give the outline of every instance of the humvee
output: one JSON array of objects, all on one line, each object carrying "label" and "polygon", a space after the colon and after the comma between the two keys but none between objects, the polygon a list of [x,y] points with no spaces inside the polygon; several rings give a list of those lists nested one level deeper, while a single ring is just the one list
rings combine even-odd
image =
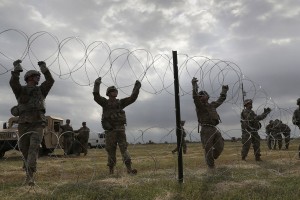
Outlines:
[{"label": "humvee", "polygon": [[[41,156],[46,155],[53,152],[55,148],[62,148],[63,137],[60,137],[61,133],[60,132],[60,127],[63,123],[63,119],[61,118],[50,116],[46,116],[46,126],[44,129],[44,135],[39,152],[40,157]],[[3,128],[0,132],[0,159],[4,156],[6,151],[13,150],[11,149],[19,150],[18,145],[18,138],[19,140],[18,131],[18,117],[11,117],[8,121],[3,123]]]}]

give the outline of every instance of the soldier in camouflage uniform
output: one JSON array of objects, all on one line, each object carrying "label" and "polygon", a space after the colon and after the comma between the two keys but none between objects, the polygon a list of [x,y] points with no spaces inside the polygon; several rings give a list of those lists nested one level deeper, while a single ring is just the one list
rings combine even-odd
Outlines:
[{"label": "soldier in camouflage uniform", "polygon": [[271,144],[272,138],[271,133],[273,125],[273,120],[270,120],[268,125],[267,125],[265,129],[266,129],[267,139],[267,145],[270,150],[272,149]]},{"label": "soldier in camouflage uniform", "polygon": [[209,96],[206,91],[200,91],[198,94],[198,87],[197,83],[198,81],[195,77],[192,79],[193,91],[193,97],[196,108],[197,115],[198,121],[201,126],[200,137],[201,135],[201,141],[205,150],[205,159],[209,169],[214,169],[215,165],[214,161],[220,156],[223,150],[224,146],[224,140],[219,130],[215,127],[220,123],[220,118],[216,110],[216,108],[220,106],[226,99],[228,88],[227,84],[222,86],[222,91],[219,98],[215,101],[208,103]]},{"label": "soldier in camouflage uniform", "polygon": [[100,88],[101,80],[101,76],[95,80],[93,92],[94,100],[103,108],[102,119],[102,126],[105,131],[106,145],[106,149],[108,156],[108,164],[110,174],[114,174],[114,168],[116,164],[116,153],[117,145],[119,145],[120,151],[124,162],[127,168],[127,172],[130,174],[134,174],[137,173],[137,170],[131,168],[131,158],[127,149],[128,144],[127,143],[125,131],[126,117],[125,113],[124,108],[136,101],[137,97],[138,97],[141,84],[138,80],[135,83],[131,96],[121,99],[117,99],[118,91],[113,85],[107,88],[106,94],[109,98],[102,97],[99,92]]},{"label": "soldier in camouflage uniform", "polygon": [[243,145],[241,155],[242,153],[242,160],[246,160],[251,144],[252,142],[254,151],[255,159],[257,161],[262,161],[260,157],[261,157],[260,150],[260,137],[258,133],[258,131],[261,127],[261,125],[259,121],[265,119],[267,115],[271,112],[271,108],[265,108],[263,113],[260,115],[256,115],[252,109],[252,99],[248,99],[244,101],[244,108],[241,114],[241,118],[242,138],[242,143]]},{"label": "soldier in camouflage uniform", "polygon": [[66,124],[61,126],[61,130],[63,131],[61,131],[63,138],[63,142],[64,154],[66,155],[70,154],[72,144],[74,140],[74,134],[72,126],[70,124],[70,119],[67,119],[66,122]]},{"label": "soldier in camouflage uniform", "polygon": [[282,133],[285,138],[284,137],[285,145],[285,146],[286,151],[289,147],[290,139],[291,130],[287,124],[284,123],[283,124],[281,120],[280,123],[279,129],[281,133]]},{"label": "soldier in camouflage uniform", "polygon": [[276,119],[276,121],[275,119],[272,125],[271,138],[271,146],[273,150],[275,150],[278,143],[278,147],[280,151],[282,147],[282,137],[281,126],[282,122],[280,120]]},{"label": "soldier in camouflage uniform", "polygon": [[21,66],[21,60],[17,60],[13,63],[14,67],[14,71],[11,72],[12,75],[10,81],[10,85],[19,105],[12,110],[12,115],[19,116],[18,123],[19,123],[18,128],[19,139],[18,144],[24,158],[24,163],[23,167],[26,172],[26,181],[28,185],[33,186],[34,184],[34,174],[36,171],[37,160],[39,147],[42,141],[43,137],[43,130],[46,125],[46,119],[45,114],[46,110],[44,101],[54,83],[54,80],[50,72],[46,66],[46,63],[42,61],[37,62],[41,71],[45,77],[45,81],[39,86],[38,86],[40,79],[40,72],[34,70],[30,70],[26,72],[24,78],[26,83],[25,87],[21,85],[19,80],[20,78],[20,74],[23,70]]},{"label": "soldier in camouflage uniform", "polygon": [[[297,126],[298,126],[299,130],[300,128],[300,98],[298,98],[297,101],[298,108],[294,111],[292,119],[292,123]],[[300,157],[300,144],[298,149],[299,151],[299,159]]]},{"label": "soldier in camouflage uniform", "polygon": [[86,156],[88,147],[88,142],[90,130],[86,125],[86,122],[82,122],[82,127],[79,129],[73,132],[77,133],[76,136],[77,139],[81,145],[81,151],[82,149],[81,153],[84,153],[84,156]]},{"label": "soldier in camouflage uniform", "polygon": [[[183,152],[185,155],[187,151],[187,147],[185,139],[186,135],[186,133],[184,129],[184,127],[185,121],[181,121],[181,136],[182,134],[181,143],[183,151]],[[173,150],[172,151],[173,154],[178,151],[178,147],[176,146],[177,147]]]}]

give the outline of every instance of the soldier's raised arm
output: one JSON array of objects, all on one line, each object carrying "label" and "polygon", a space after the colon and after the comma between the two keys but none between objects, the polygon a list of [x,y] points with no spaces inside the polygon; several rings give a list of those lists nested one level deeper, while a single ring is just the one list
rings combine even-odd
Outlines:
[{"label": "soldier's raised arm", "polygon": [[136,100],[138,97],[141,86],[141,82],[138,80],[136,80],[134,87],[132,91],[131,96],[130,96],[126,98],[121,99],[121,104],[122,108],[123,108],[131,104],[136,101]]},{"label": "soldier's raised arm", "polygon": [[18,99],[20,94],[20,92],[22,89],[22,87],[20,83],[20,72],[24,71],[23,70],[22,67],[20,63],[22,63],[22,61],[21,60],[17,60],[13,62],[14,70],[15,71],[11,71],[11,77],[10,82],[9,82],[12,89],[14,93],[16,98]]},{"label": "soldier's raised arm", "polygon": [[223,85],[222,88],[222,90],[218,99],[214,102],[211,103],[215,105],[215,107],[219,107],[226,99],[227,97],[227,93],[229,89],[228,85]]},{"label": "soldier's raised arm", "polygon": [[42,73],[44,74],[45,80],[41,85],[40,88],[41,86],[42,95],[43,93],[44,97],[46,97],[54,83],[55,82],[53,78],[51,73],[47,67],[45,62],[43,61],[39,61],[38,64]]},{"label": "soldier's raised arm", "polygon": [[264,108],[264,112],[262,114],[258,115],[257,115],[253,118],[258,121],[260,121],[266,118],[267,116],[271,111],[271,109],[269,108]]},{"label": "soldier's raised arm", "polygon": [[99,77],[95,80],[93,90],[94,101],[98,103],[101,106],[103,106],[106,100],[105,98],[100,95],[100,84],[102,83],[102,79],[103,78]]}]

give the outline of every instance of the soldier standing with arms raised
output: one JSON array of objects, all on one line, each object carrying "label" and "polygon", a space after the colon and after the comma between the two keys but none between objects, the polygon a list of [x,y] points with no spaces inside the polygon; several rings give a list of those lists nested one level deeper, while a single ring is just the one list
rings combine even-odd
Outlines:
[{"label": "soldier standing with arms raised", "polygon": [[108,164],[110,174],[114,174],[114,168],[116,164],[116,153],[117,145],[119,145],[120,151],[122,155],[123,161],[126,165],[128,174],[136,174],[137,170],[131,168],[131,158],[127,149],[128,144],[127,143],[125,131],[126,117],[125,113],[124,108],[136,101],[137,97],[138,97],[141,84],[138,80],[135,83],[131,96],[121,99],[117,99],[118,91],[115,86],[111,86],[107,88],[106,94],[109,98],[102,97],[99,92],[100,88],[101,80],[101,76],[95,80],[93,91],[94,100],[103,108],[102,119],[101,121],[104,131],[105,129],[106,148],[105,146],[108,156]]},{"label": "soldier standing with arms raised", "polygon": [[226,99],[228,89],[228,85],[222,85],[222,91],[219,98],[215,101],[208,103],[209,96],[206,91],[200,91],[198,94],[198,86],[197,84],[198,80],[194,77],[192,80],[193,91],[193,95],[194,103],[196,107],[198,122],[201,126],[200,137],[201,135],[201,141],[205,150],[205,160],[210,170],[215,168],[215,161],[221,154],[224,148],[224,139],[219,131],[216,126],[220,123],[220,118],[216,110],[216,108],[220,106]]},{"label": "soldier standing with arms raised", "polygon": [[241,114],[242,139],[242,143],[243,145],[241,153],[242,155],[242,160],[246,160],[251,144],[252,142],[254,151],[255,159],[257,161],[262,161],[260,157],[261,157],[260,150],[260,139],[261,139],[258,133],[258,131],[261,127],[260,121],[266,118],[267,115],[271,112],[271,108],[265,108],[263,113],[260,115],[255,114],[253,110],[252,109],[252,103],[253,103],[251,99],[246,99],[244,102],[244,108]]},{"label": "soldier standing with arms raised", "polygon": [[40,72],[34,70],[30,70],[26,72],[24,78],[26,85],[24,86],[21,85],[19,80],[20,74],[23,70],[20,63],[23,61],[18,60],[13,63],[14,67],[14,71],[11,72],[12,75],[10,81],[10,85],[17,100],[18,106],[12,109],[12,115],[19,116],[18,123],[19,123],[18,128],[19,139],[18,144],[24,158],[24,163],[23,167],[26,172],[26,183],[31,186],[35,185],[34,180],[34,176],[33,176],[36,171],[37,160],[39,148],[43,138],[43,130],[46,125],[46,119],[45,114],[46,110],[45,105],[45,99],[54,83],[54,80],[50,72],[46,66],[46,63],[42,61],[37,62],[41,71],[44,75],[46,80],[39,86],[38,86],[40,79]]}]

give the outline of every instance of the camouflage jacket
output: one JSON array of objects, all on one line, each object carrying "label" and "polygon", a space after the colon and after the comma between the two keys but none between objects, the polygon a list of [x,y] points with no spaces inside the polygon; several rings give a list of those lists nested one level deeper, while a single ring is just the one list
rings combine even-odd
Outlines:
[{"label": "camouflage jacket", "polygon": [[88,140],[89,136],[90,130],[89,128],[85,126],[86,127],[82,127],[76,131],[74,132],[78,132],[77,137],[79,140],[84,139]]},{"label": "camouflage jacket", "polygon": [[300,108],[298,108],[294,111],[292,119],[293,124],[298,126],[299,128],[300,126]]},{"label": "camouflage jacket", "polygon": [[287,124],[281,123],[278,128],[278,132],[282,133],[284,136],[290,136],[291,130]]},{"label": "camouflage jacket", "polygon": [[[64,137],[74,137],[73,129],[72,126],[68,125],[70,124],[66,124],[61,126],[62,132]],[[65,132],[67,133],[64,133]]]},{"label": "camouflage jacket", "polygon": [[184,128],[182,127],[184,126],[181,126],[182,134],[183,137],[186,137],[186,132]]},{"label": "camouflage jacket", "polygon": [[20,72],[11,71],[12,75],[10,81],[10,85],[17,100],[18,101],[19,117],[18,123],[46,123],[45,112],[46,112],[44,102],[45,99],[54,83],[54,80],[49,70],[44,73],[44,75],[46,80],[39,86],[21,86],[20,81]]},{"label": "camouflage jacket", "polygon": [[[134,87],[131,96],[121,99],[117,99],[113,100],[107,99],[99,94],[100,84],[95,83],[94,88],[93,97],[94,95],[94,101],[98,103],[103,109],[102,117],[102,121],[106,121],[110,123],[110,125],[115,126],[123,125],[126,124],[126,117],[125,112],[123,109],[134,102],[135,102],[139,94],[139,89],[135,88]],[[97,91],[99,92],[94,92]]]},{"label": "camouflage jacket", "polygon": [[268,113],[263,113],[260,115],[254,114],[256,113],[252,110],[248,109],[244,109],[241,114],[241,118],[242,128],[243,130],[252,131],[258,131],[261,127],[260,121],[266,118],[267,114]]},{"label": "camouflage jacket", "polygon": [[216,108],[220,106],[226,99],[226,92],[222,91],[219,98],[217,100],[210,103],[202,103],[200,100],[200,98],[196,90],[194,88],[193,90],[193,95],[194,103],[196,107],[196,110],[198,121],[200,125],[204,125],[206,124],[215,126],[215,125],[219,124],[220,120],[220,118],[216,110]]},{"label": "camouflage jacket", "polygon": [[271,135],[272,129],[272,124],[269,123],[265,128],[266,129],[266,133],[267,135]]}]

